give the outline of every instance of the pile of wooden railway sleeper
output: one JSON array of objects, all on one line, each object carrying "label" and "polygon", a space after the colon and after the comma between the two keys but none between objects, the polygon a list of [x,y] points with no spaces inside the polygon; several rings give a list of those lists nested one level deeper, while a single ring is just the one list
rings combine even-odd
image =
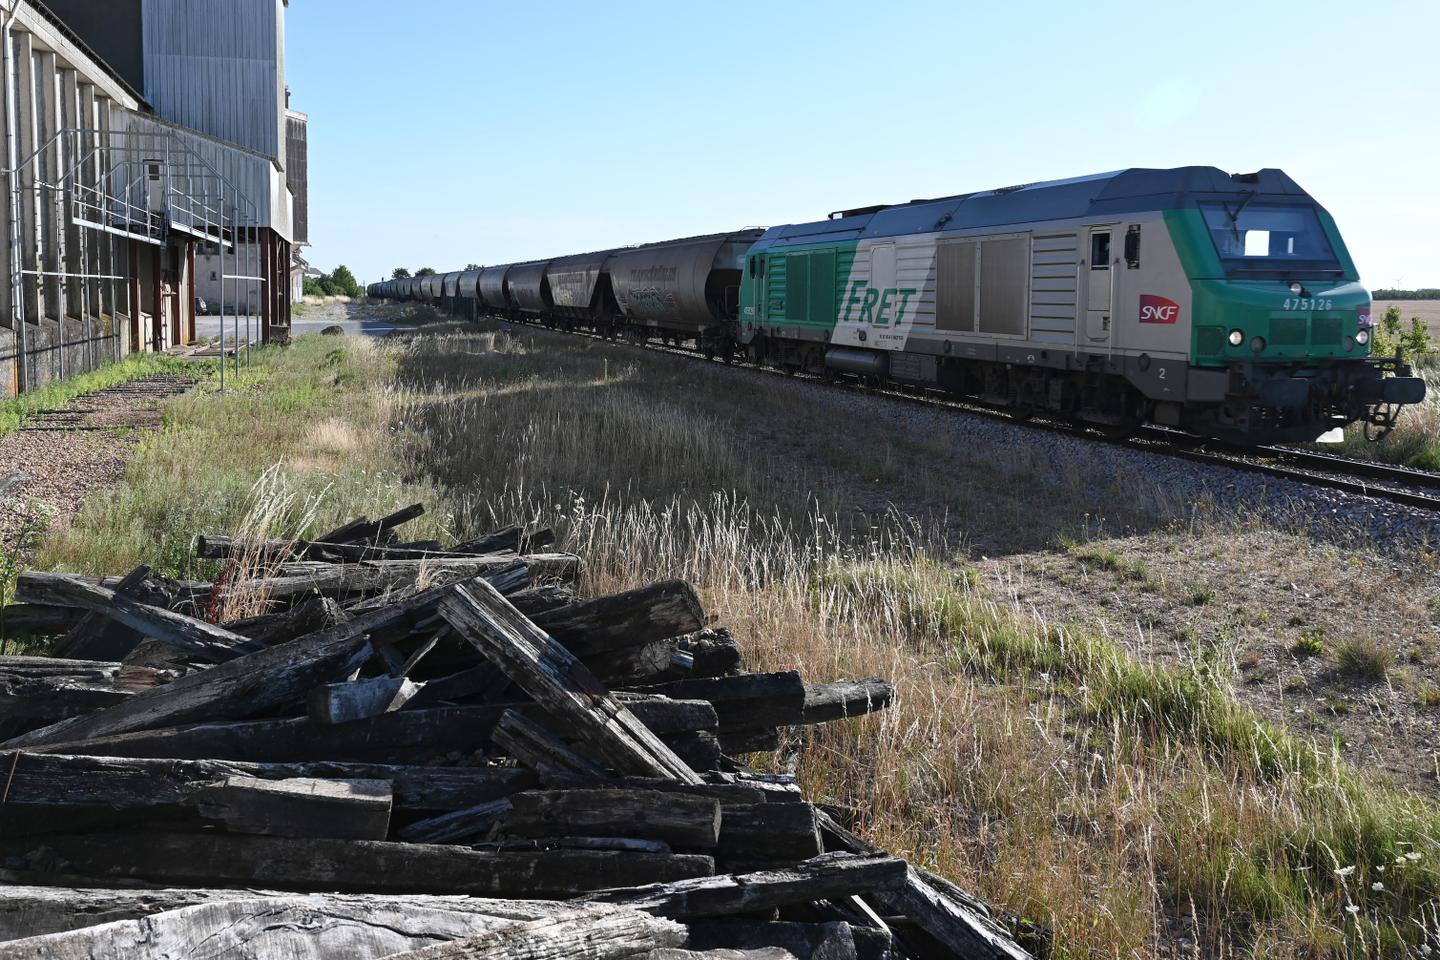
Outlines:
[{"label": "pile of wooden railway sleeper", "polygon": [[[55,637],[52,657],[0,656],[0,960],[15,958],[528,958],[605,960],[652,955],[658,960],[859,960],[1030,957],[1044,931],[1016,926],[942,879],[877,850],[852,832],[857,813],[807,801],[791,776],[759,774],[733,757],[774,750],[792,728],[860,715],[890,705],[894,690],[881,679],[806,685],[797,672],[747,673],[735,638],[709,623],[693,588],[676,580],[589,600],[576,597],[580,558],[551,551],[552,533],[511,528],[443,550],[438,542],[401,542],[396,528],[424,512],[418,505],[373,522],[362,517],[312,541],[197,537],[198,556],[226,561],[216,582],[174,581],[141,568],[120,579],[28,571],[19,577],[15,603],[2,611],[5,632]],[[265,614],[216,625],[224,598],[262,597]]]}]

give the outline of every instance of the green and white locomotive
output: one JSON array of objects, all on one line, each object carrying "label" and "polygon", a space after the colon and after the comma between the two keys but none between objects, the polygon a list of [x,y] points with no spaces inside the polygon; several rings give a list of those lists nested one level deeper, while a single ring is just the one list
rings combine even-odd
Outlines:
[{"label": "green and white locomotive", "polygon": [[[1279,169],[1233,176],[1210,166],[1134,170],[840,212],[817,222],[738,232],[565,258],[563,308],[556,305],[544,272],[529,263],[487,299],[482,283],[474,295],[490,311],[642,338],[692,341],[704,349],[795,370],[911,385],[982,399],[1026,415],[1044,412],[1121,431],[1149,422],[1244,443],[1309,440],[1358,420],[1386,431],[1402,405],[1423,400],[1424,384],[1397,358],[1371,357],[1371,303],[1331,216]],[[405,295],[380,284],[377,295]]]}]

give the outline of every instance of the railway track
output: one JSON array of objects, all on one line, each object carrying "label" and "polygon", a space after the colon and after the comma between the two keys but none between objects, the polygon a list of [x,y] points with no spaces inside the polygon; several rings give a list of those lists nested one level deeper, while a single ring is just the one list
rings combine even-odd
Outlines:
[{"label": "railway track", "polygon": [[[1109,437],[1095,429],[1038,415],[1028,419],[1017,418],[1005,409],[928,392],[913,392],[834,381],[806,373],[792,373],[737,359],[727,364],[783,378],[797,378],[840,389],[849,389],[919,405],[944,408],[1004,420],[1026,428],[1086,437],[1097,442],[1117,445],[1201,463],[1206,463],[1331,489],[1440,513],[1440,474],[1342,456],[1280,446],[1247,448],[1215,446],[1214,441],[1159,427],[1146,427],[1130,437]],[[600,334],[493,316],[508,323],[721,364],[726,362],[699,349],[649,341],[609,340]]]}]

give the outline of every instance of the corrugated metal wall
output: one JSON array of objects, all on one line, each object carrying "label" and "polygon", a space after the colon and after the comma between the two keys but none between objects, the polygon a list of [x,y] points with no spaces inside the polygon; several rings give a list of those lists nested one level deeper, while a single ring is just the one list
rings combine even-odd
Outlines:
[{"label": "corrugated metal wall", "polygon": [[266,155],[284,164],[285,141],[282,0],[144,0],[145,97],[163,117]]},{"label": "corrugated metal wall", "polygon": [[286,177],[293,199],[293,242],[297,244],[308,244],[308,125],[306,118],[292,112],[287,117]]}]

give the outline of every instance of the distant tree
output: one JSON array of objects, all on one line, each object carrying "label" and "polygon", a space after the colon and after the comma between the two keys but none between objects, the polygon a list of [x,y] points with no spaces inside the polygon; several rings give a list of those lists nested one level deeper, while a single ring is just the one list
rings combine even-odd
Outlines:
[{"label": "distant tree", "polygon": [[464,267],[464,271],[473,271],[482,269],[481,265],[473,263],[469,263]]},{"label": "distant tree", "polygon": [[1373,291],[1372,295],[1375,300],[1440,300],[1440,288],[1398,289],[1382,288]]},{"label": "distant tree", "polygon": [[411,277],[411,273],[407,268],[401,267],[397,267],[392,271],[391,280],[407,279]]},{"label": "distant tree", "polygon": [[320,282],[319,278],[307,276],[303,280],[303,292],[305,296],[325,296],[326,294]]},{"label": "distant tree", "polygon": [[427,267],[423,267],[416,270],[414,274],[415,277],[423,277],[435,275],[436,271],[432,268]]},{"label": "distant tree", "polygon": [[333,285],[339,294],[353,297],[358,295],[361,291],[360,285],[351,271],[344,264],[337,266],[330,276]]}]

